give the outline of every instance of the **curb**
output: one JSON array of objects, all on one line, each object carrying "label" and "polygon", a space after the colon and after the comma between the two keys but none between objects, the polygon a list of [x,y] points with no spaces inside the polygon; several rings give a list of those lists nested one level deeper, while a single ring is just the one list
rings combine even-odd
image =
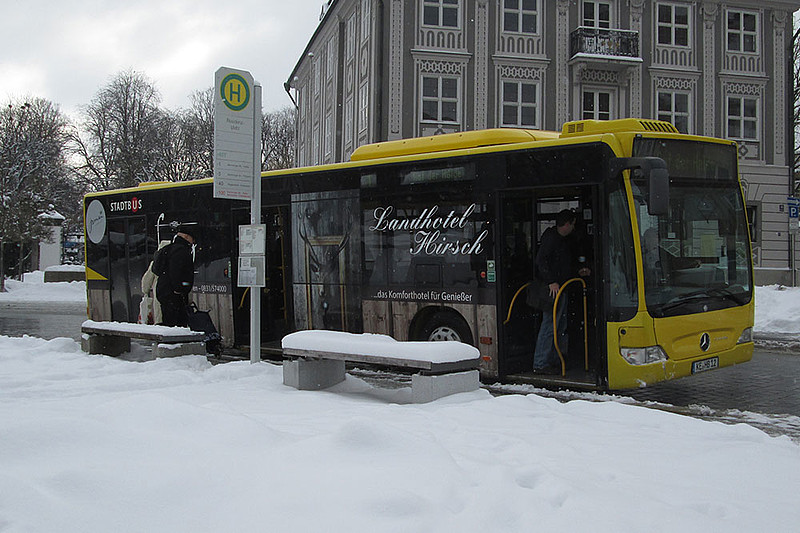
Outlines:
[{"label": "curb", "polygon": [[800,355],[800,334],[796,333],[779,333],[775,332],[763,333],[754,332],[754,345],[759,348],[795,355]]}]

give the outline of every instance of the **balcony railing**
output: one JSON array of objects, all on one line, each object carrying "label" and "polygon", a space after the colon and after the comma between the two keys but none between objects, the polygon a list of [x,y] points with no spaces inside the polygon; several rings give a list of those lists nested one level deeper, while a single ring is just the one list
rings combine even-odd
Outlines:
[{"label": "balcony railing", "polygon": [[639,58],[639,36],[637,31],[584,27],[578,27],[570,34],[570,56],[573,57],[579,54],[584,54],[600,56],[632,58]]}]

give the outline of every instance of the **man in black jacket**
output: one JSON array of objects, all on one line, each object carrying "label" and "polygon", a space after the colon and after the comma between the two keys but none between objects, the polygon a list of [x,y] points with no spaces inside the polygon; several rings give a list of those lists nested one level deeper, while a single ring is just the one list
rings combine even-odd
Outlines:
[{"label": "man in black jacket", "polygon": [[[576,215],[572,210],[564,209],[557,214],[555,226],[549,228],[543,233],[535,261],[536,279],[546,285],[549,298],[544,303],[542,311],[543,315],[535,350],[533,369],[535,373],[552,374],[560,374],[561,370],[554,342],[553,317],[553,303],[562,284],[573,277],[576,271],[581,276],[587,276],[591,273],[588,267],[577,268],[572,243],[569,238],[575,227]],[[562,353],[566,353],[566,298],[562,294],[556,311],[559,343]]]},{"label": "man in black jacket", "polygon": [[194,273],[192,246],[195,242],[194,230],[185,226],[181,226],[172,243],[162,251],[166,253],[167,266],[165,274],[159,276],[156,287],[156,296],[161,306],[163,320],[161,325],[172,326],[187,326],[188,322],[187,310],[188,296],[192,289]]}]

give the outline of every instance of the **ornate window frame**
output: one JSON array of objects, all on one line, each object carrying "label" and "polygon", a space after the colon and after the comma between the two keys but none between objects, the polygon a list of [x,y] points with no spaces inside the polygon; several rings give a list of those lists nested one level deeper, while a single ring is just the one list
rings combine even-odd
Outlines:
[{"label": "ornate window frame", "polygon": [[338,45],[336,35],[328,41],[326,48],[326,73],[325,71],[326,80],[330,81],[333,77],[336,71],[337,59],[337,53]]},{"label": "ornate window frame", "polygon": [[[617,93],[618,89],[616,87],[582,86],[580,94],[580,120],[592,119],[597,120],[611,120],[617,118]],[[586,108],[586,99],[587,95],[592,95],[594,109],[590,110]],[[601,112],[600,107],[607,96],[608,103],[608,110]],[[586,115],[591,112],[591,116]]]},{"label": "ornate window frame", "polygon": [[312,57],[313,67],[312,65],[313,73],[313,88],[315,96],[319,96],[322,84],[322,76],[321,72],[322,66],[322,61],[317,57]]},{"label": "ornate window frame", "polygon": [[[725,136],[730,139],[745,142],[749,142],[760,141],[762,128],[760,123],[762,114],[761,107],[761,98],[756,95],[729,93],[725,95]],[[747,135],[748,125],[753,131],[752,135]],[[738,134],[733,130],[732,126],[735,122]],[[735,103],[735,107],[731,105]]]},{"label": "ornate window frame", "polygon": [[[504,78],[500,80],[500,107],[499,111],[500,127],[511,127],[541,129],[541,109],[540,104],[541,96],[541,84],[535,81]],[[516,97],[513,101],[506,100],[507,92],[513,85]],[[507,121],[507,113],[513,109],[515,113],[515,120],[511,122]],[[527,109],[533,114],[533,120],[526,120],[522,117]]]},{"label": "ornate window frame", "polygon": [[[722,116],[722,133],[724,137],[736,141],[739,146],[738,152],[741,159],[763,161],[765,156],[764,151],[765,143],[764,138],[765,102],[766,80],[750,82],[734,79],[722,79],[722,96],[723,100],[721,112]],[[755,137],[745,137],[743,127],[748,123],[752,123],[755,127]],[[755,104],[755,116],[747,116],[744,104],[749,101]],[[730,114],[731,99],[739,100],[739,113],[734,116]],[[739,119],[740,135],[731,135],[731,121]]]},{"label": "ornate window frame", "polygon": [[[692,121],[692,93],[689,91],[662,89],[656,91],[655,100],[655,118],[658,120],[669,122],[675,126],[681,133],[693,134]],[[663,106],[667,103],[667,107]]]},{"label": "ornate window frame", "polygon": [[[462,16],[463,6],[462,0],[420,0],[420,7],[419,16],[420,26],[426,28],[436,28],[452,30],[462,30]],[[455,11],[455,25],[444,25],[445,13]],[[435,8],[437,15],[437,23],[426,22],[426,15],[432,13]]]},{"label": "ornate window frame", "polygon": [[[725,19],[724,32],[725,36],[724,43],[725,51],[729,53],[759,55],[761,52],[760,42],[762,30],[761,12],[757,10],[728,7],[725,11]],[[751,31],[745,28],[745,17],[749,16],[753,18],[754,27]],[[739,28],[731,29],[731,17],[737,15],[740,17],[739,24]],[[737,37],[738,48],[730,48],[732,34]],[[745,50],[748,35],[752,40],[753,50]]]},{"label": "ornate window frame", "polygon": [[[695,96],[697,92],[697,77],[690,78],[667,76],[655,76],[653,84],[653,93],[652,116],[656,119],[671,122],[683,133],[693,134],[695,130],[696,107]],[[675,95],[686,96],[686,111],[675,109]],[[670,110],[661,109],[659,97],[664,94],[670,95]],[[675,121],[675,116],[686,117],[686,127],[684,132]]]},{"label": "ornate window frame", "polygon": [[[435,126],[437,130],[458,131],[463,127],[464,121],[465,84],[464,78],[469,57],[449,59],[443,59],[426,54],[416,58],[415,65],[417,83],[416,84],[416,129],[420,133]],[[444,78],[457,80],[456,97],[452,100],[456,105],[456,122],[427,119],[423,119],[423,81],[425,77],[432,78]]]},{"label": "ornate window frame", "polygon": [[[500,11],[502,16],[500,24],[504,33],[519,35],[541,35],[541,30],[542,12],[540,0],[530,0],[536,3],[533,9],[526,9],[525,0],[517,0],[517,8],[509,7],[505,4],[510,0],[501,0],[500,7]],[[534,27],[533,31],[524,31],[526,17],[534,17]],[[508,29],[507,22],[509,22],[508,15],[516,15],[516,24],[514,29]]]},{"label": "ornate window frame", "polygon": [[[617,2],[610,0],[583,0],[580,4],[580,8],[581,26],[586,27],[595,28],[612,29],[617,27]],[[601,21],[599,18],[599,7],[603,5],[608,6],[608,21]],[[592,4],[594,13],[591,19],[587,19],[587,4]]]},{"label": "ornate window frame", "polygon": [[[547,66],[515,63],[497,65],[496,72],[497,116],[496,121],[497,127],[518,127],[539,129],[543,127],[544,91],[544,78]],[[505,102],[504,97],[504,83],[516,83],[521,95],[522,85],[533,86],[534,92],[534,103],[527,105],[519,101],[515,102]],[[522,124],[518,113],[516,123],[505,123],[504,116],[504,109],[505,105],[534,108],[535,120],[533,124]]]},{"label": "ornate window frame", "polygon": [[324,116],[323,126],[324,132],[323,141],[323,159],[327,162],[333,162],[333,140],[334,136],[333,127],[333,115],[331,111],[327,111]]},{"label": "ornate window frame", "polygon": [[523,58],[528,59],[533,58],[544,59],[548,57],[546,50],[543,25],[547,19],[547,9],[552,7],[544,0],[539,0],[537,4],[538,21],[537,22],[537,33],[525,33],[505,31],[504,26],[504,0],[496,3],[493,8],[496,17],[495,22],[496,31],[495,36],[495,56],[502,58]]},{"label": "ornate window frame", "polygon": [[367,81],[363,81],[359,84],[358,91],[358,121],[357,130],[359,134],[361,134],[367,131],[369,124],[369,84]]},{"label": "ornate window frame", "polygon": [[360,23],[360,37],[361,43],[365,43],[370,38],[371,16],[371,0],[362,0],[361,4]]},{"label": "ornate window frame", "polygon": [[[420,78],[420,104],[419,102],[420,116],[420,123],[450,124],[461,124],[461,113],[460,104],[462,100],[461,95],[462,89],[462,80],[460,76],[437,73],[421,73]],[[436,104],[436,116],[433,118],[425,117],[426,104],[432,103]],[[456,116],[452,120],[443,118],[444,113],[443,108],[452,106]],[[425,94],[427,82],[432,81],[436,83],[436,94]],[[445,94],[447,89],[452,89],[452,94]],[[446,87],[450,85],[455,85],[452,87]]]},{"label": "ornate window frame", "polygon": [[[654,35],[655,39],[655,45],[661,47],[668,47],[684,49],[692,47],[694,33],[693,31],[694,21],[692,5],[683,3],[676,2],[658,1],[655,7],[656,11],[653,18],[655,27]],[[683,24],[676,21],[676,14],[677,10],[686,10],[686,23]],[[682,30],[686,32],[686,44],[681,44],[677,43],[676,34]],[[661,42],[662,28],[669,28],[669,42]],[[662,8],[669,9],[670,21],[661,21]]]}]

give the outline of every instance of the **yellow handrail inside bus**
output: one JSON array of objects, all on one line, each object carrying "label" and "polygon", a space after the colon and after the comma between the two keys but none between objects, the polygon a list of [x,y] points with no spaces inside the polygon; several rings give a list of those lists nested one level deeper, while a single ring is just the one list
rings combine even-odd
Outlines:
[{"label": "yellow handrail inside bus", "polygon": [[503,324],[505,325],[510,321],[511,315],[515,301],[521,292],[529,286],[531,285],[531,282],[527,282],[520,287],[516,292],[513,297],[509,306],[507,316]]},{"label": "yellow handrail inside bus", "polygon": [[581,278],[572,278],[561,285],[554,301],[553,308],[553,326],[554,344],[561,363],[562,372],[561,373],[563,378],[565,375],[565,359],[558,345],[557,314],[557,306],[563,290],[571,283],[577,281],[581,283],[583,287],[583,323],[584,339],[585,371],[588,371],[588,336],[587,307],[586,282]]},{"label": "yellow handrail inside bus", "polygon": [[243,293],[242,296],[241,300],[239,304],[239,309],[242,309],[244,305],[245,300],[250,289],[250,287],[247,287]]}]

